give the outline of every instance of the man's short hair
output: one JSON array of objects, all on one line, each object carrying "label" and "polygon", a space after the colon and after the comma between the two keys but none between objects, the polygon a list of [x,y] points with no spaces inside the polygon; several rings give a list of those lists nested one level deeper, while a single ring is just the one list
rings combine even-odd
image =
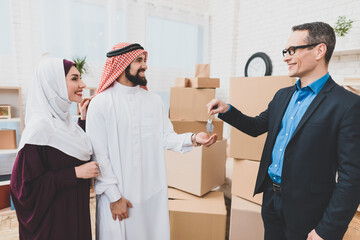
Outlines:
[{"label": "man's short hair", "polygon": [[308,32],[308,36],[305,40],[307,44],[322,43],[323,43],[327,46],[327,50],[325,56],[325,61],[327,65],[329,62],[335,47],[336,41],[335,33],[333,29],[329,24],[322,22],[312,22],[294,26],[292,28],[293,31],[300,31],[307,30]]}]

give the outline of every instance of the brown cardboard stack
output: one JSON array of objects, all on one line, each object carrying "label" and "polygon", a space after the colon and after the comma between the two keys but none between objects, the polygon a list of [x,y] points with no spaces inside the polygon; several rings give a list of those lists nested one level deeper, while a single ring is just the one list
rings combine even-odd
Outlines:
[{"label": "brown cardboard stack", "polygon": [[220,86],[220,82],[219,78],[210,78],[210,68],[209,64],[197,64],[195,71],[195,77],[191,78],[176,78],[174,86],[170,90],[170,119],[178,120],[207,121],[208,119],[206,104],[214,98],[215,98],[215,88],[218,88]]},{"label": "brown cardboard stack", "polygon": [[223,192],[210,192],[202,197],[198,197],[172,188],[168,188],[169,205],[170,227],[171,240],[225,240],[226,222],[226,211]]},{"label": "brown cardboard stack", "polygon": [[[213,122],[214,130],[212,134],[216,133],[218,137],[218,141],[209,147],[202,146],[193,148],[191,151],[183,154],[172,151],[165,151],[168,184],[169,188],[169,198],[170,228],[171,240],[193,239],[200,240],[204,239],[209,240],[225,239],[226,225],[226,211],[224,199],[224,194],[221,192],[210,192],[212,189],[221,185],[225,182],[225,171],[226,151],[227,143],[226,139],[222,139],[223,129],[223,121],[214,118]],[[175,79],[174,87],[170,89],[170,116],[175,132],[179,134],[190,132],[196,133],[201,132],[207,132],[206,125],[209,117],[206,106],[208,102],[215,98],[215,88],[219,86],[219,79],[210,78],[210,70],[208,64],[197,64],[194,78],[179,78]]]},{"label": "brown cardboard stack", "polygon": [[[230,224],[230,240],[245,239],[263,239],[263,228],[261,220],[260,211],[262,200],[262,194],[253,196],[260,161],[266,137],[266,133],[255,138],[247,135],[234,128],[231,128],[230,143],[230,149],[229,154],[234,160],[231,191],[232,195],[231,219]],[[295,84],[296,79],[285,76],[269,76],[265,77],[249,77],[231,78],[230,83],[230,103],[245,114],[253,117],[258,115],[267,109],[268,105],[278,90]]]},{"label": "brown cardboard stack", "polygon": [[343,82],[340,83],[340,85],[344,87],[346,89],[358,95],[360,95],[360,78],[345,78]]},{"label": "brown cardboard stack", "polygon": [[262,193],[254,196],[253,195],[255,187],[256,179],[259,167],[259,162],[255,161],[239,159],[234,159],[233,167],[232,184],[231,192],[232,194],[247,200],[251,201],[260,205],[262,204]]},{"label": "brown cardboard stack", "polygon": [[350,223],[343,239],[344,240],[351,240],[360,239],[360,215],[359,208],[357,212],[356,212],[354,217]]},{"label": "brown cardboard stack", "polygon": [[[167,164],[168,185],[198,196],[202,196],[216,187],[222,185],[225,181],[226,142],[227,141],[222,139],[223,121],[217,119],[213,121],[214,131],[218,137],[218,141],[209,148],[201,146],[195,148],[190,152],[183,154],[171,151],[165,153]],[[171,88],[170,93],[170,119],[174,127],[175,132],[179,133],[192,132],[196,133],[201,132],[206,132],[206,127],[208,116],[206,104],[215,98],[215,88],[219,86],[219,79],[214,79],[209,77],[209,73],[210,69],[208,64],[197,64],[196,69],[195,78],[176,78],[175,83],[176,87]]]},{"label": "brown cardboard stack", "polygon": [[[343,240],[351,240],[360,239],[360,204],[359,207],[348,227],[347,231],[344,236]],[[358,95],[360,95],[360,78],[345,78],[343,82],[340,85],[344,87],[348,90]]]},{"label": "brown cardboard stack", "polygon": [[[230,103],[245,114],[251,116],[256,116],[267,109],[268,105],[273,98],[276,92],[280,89],[295,84],[295,78],[291,78],[286,76],[267,76],[265,77],[247,77],[231,78],[230,83]],[[230,157],[242,159],[260,161],[261,156],[266,137],[266,133],[255,138],[247,135],[234,128],[231,129],[230,146]]]},{"label": "brown cardboard stack", "polygon": [[223,184],[225,180],[226,143],[226,139],[215,142],[211,147],[196,147],[191,151],[183,154],[172,151],[166,151],[165,155],[167,163],[167,173],[168,185],[195,195],[200,196],[204,195],[212,189]]},{"label": "brown cardboard stack", "polygon": [[231,211],[229,239],[236,240],[259,240],[264,239],[264,230],[263,223],[261,215],[261,206],[250,202],[243,199],[234,195],[233,194],[231,204]]}]

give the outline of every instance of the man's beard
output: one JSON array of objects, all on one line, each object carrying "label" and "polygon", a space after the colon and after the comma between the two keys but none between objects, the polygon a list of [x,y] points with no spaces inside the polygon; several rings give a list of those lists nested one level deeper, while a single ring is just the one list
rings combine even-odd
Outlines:
[{"label": "man's beard", "polygon": [[141,71],[145,71],[145,69],[140,69],[138,70],[136,75],[131,75],[130,70],[130,64],[125,70],[125,75],[128,80],[134,84],[134,86],[140,85],[141,86],[145,86],[147,85],[147,81],[145,77],[140,77],[139,74]]}]

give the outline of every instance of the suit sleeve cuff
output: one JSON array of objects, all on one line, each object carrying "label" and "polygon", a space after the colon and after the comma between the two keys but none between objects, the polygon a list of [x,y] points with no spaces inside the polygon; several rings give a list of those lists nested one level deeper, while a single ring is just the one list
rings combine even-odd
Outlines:
[{"label": "suit sleeve cuff", "polygon": [[227,104],[229,105],[229,109],[224,113],[219,113],[219,115],[217,116],[221,117],[225,114],[229,112],[230,111],[232,107],[231,104]]},{"label": "suit sleeve cuff", "polygon": [[191,136],[194,134],[192,133],[185,133],[189,136],[186,136],[183,144],[183,147],[192,147],[193,145],[191,138]]}]

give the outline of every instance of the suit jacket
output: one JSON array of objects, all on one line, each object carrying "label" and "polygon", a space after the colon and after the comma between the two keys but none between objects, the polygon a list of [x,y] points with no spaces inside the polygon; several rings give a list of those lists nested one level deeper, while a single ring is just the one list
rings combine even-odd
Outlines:
[{"label": "suit jacket", "polygon": [[[296,232],[307,234],[313,229],[324,239],[341,239],[346,231],[348,225],[355,213],[360,201],[360,97],[337,85],[330,77],[322,89],[315,98],[303,116],[285,150],[282,174],[282,193],[284,217],[287,227]],[[262,155],[255,188],[255,194],[262,192],[268,169],[271,163],[271,156],[275,141],[280,129],[282,119],[289,102],[295,90],[294,86],[280,89],[269,104],[267,110],[255,117],[246,116],[234,107],[224,114],[220,118],[241,131],[255,137],[264,133],[268,132]],[[336,173],[338,173],[338,180],[336,183]]]}]

